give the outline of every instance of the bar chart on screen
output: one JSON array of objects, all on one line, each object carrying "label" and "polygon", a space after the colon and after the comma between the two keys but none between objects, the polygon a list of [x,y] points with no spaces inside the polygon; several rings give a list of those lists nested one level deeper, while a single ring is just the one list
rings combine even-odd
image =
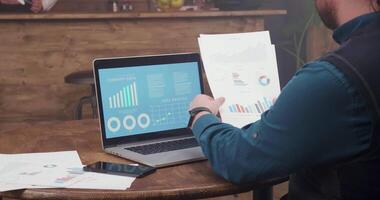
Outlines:
[{"label": "bar chart on screen", "polygon": [[128,108],[138,106],[139,104],[138,99],[138,95],[136,86],[136,82],[132,82],[132,83],[127,85],[122,88],[117,92],[108,98],[109,106],[110,110],[111,109]]}]

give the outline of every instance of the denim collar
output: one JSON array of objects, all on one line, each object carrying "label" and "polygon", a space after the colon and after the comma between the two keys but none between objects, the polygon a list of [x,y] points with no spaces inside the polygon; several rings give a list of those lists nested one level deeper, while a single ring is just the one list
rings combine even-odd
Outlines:
[{"label": "denim collar", "polygon": [[354,32],[359,29],[366,26],[367,25],[373,20],[376,18],[380,17],[380,13],[378,12],[372,12],[374,13],[365,14],[355,18],[347,22],[336,29],[333,34],[333,38],[337,43],[341,44],[349,39]]}]

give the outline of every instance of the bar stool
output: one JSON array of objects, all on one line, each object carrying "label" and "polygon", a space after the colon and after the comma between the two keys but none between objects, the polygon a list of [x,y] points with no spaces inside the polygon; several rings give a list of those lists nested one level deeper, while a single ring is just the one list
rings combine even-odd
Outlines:
[{"label": "bar stool", "polygon": [[87,104],[87,103],[91,104],[92,112],[92,117],[95,118],[97,117],[97,102],[95,93],[95,89],[93,71],[91,70],[84,70],[86,71],[82,71],[74,72],[68,75],[64,78],[65,83],[72,84],[87,85],[91,85],[91,92],[89,96],[87,96],[81,97],[74,111],[74,119],[78,120],[82,119],[82,113],[83,105]]}]

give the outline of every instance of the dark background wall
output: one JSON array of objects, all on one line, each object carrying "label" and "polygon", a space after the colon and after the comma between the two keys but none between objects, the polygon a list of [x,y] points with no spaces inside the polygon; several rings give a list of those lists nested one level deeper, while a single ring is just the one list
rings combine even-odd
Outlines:
[{"label": "dark background wall", "polygon": [[[284,9],[288,11],[287,16],[268,16],[265,20],[266,29],[271,31],[272,42],[276,45],[277,58],[281,85],[283,87],[291,78],[296,71],[301,67],[303,63],[297,63],[296,56],[303,60],[307,60],[307,53],[306,49],[307,39],[306,35],[302,39],[301,37],[304,29],[313,12],[315,13],[313,23],[319,20],[313,4],[314,1],[310,0],[284,0],[280,1],[276,0],[266,0],[261,8]],[[296,49],[299,44],[301,47],[299,55],[291,55],[293,54],[297,54]]]}]

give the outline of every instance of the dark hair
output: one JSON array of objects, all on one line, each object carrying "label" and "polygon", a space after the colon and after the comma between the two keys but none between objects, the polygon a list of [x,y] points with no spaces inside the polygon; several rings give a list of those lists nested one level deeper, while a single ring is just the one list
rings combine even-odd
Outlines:
[{"label": "dark hair", "polygon": [[380,7],[380,0],[377,0],[377,3]]}]

